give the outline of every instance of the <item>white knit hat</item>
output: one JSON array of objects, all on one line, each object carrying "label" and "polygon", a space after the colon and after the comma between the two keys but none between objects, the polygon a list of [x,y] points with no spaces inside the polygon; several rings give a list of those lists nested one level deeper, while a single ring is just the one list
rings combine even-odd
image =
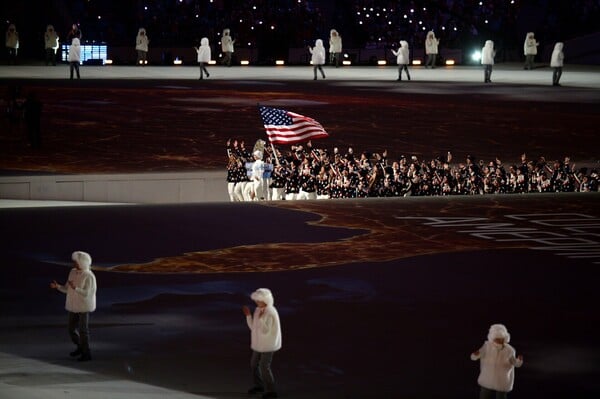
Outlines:
[{"label": "white knit hat", "polygon": [[488,335],[488,341],[492,341],[497,338],[503,338],[505,343],[508,343],[510,340],[510,335],[508,332],[507,328],[502,324],[494,324],[490,327]]},{"label": "white knit hat", "polygon": [[72,253],[72,260],[76,262],[82,269],[89,270],[92,262],[92,258],[91,257],[88,253],[81,251],[76,251]]}]

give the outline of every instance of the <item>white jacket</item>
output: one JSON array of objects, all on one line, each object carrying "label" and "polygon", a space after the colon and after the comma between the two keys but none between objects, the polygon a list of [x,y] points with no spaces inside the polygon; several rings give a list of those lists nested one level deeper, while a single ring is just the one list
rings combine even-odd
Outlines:
[{"label": "white jacket", "polygon": [[[58,290],[66,294],[66,300],[65,309],[70,312],[75,313],[80,313],[93,312],[96,308],[96,291],[97,289],[95,276],[91,269],[91,258],[89,254],[79,251],[72,253],[72,259],[80,265],[81,270],[74,268],[70,271],[67,282],[63,285],[58,285]],[[71,288],[69,281],[73,282],[76,288]]]},{"label": "white jacket", "polygon": [[392,50],[393,54],[398,57],[397,58],[397,64],[400,65],[407,65],[410,63],[409,58],[409,47],[408,42],[404,41],[400,41],[400,48],[396,51]]},{"label": "white jacket", "polygon": [[274,300],[270,290],[264,288],[260,288],[251,295],[252,300],[265,302],[267,305],[262,316],[259,316],[261,310],[258,306],[255,310],[254,314],[246,317],[248,326],[251,331],[251,349],[257,352],[273,352],[282,348],[282,337],[279,316],[274,304]]},{"label": "white jacket", "polygon": [[527,32],[526,38],[524,44],[524,55],[537,55],[537,48],[539,44],[536,40],[533,32],[529,32],[528,34]]},{"label": "white jacket", "polygon": [[206,63],[210,62],[211,58],[211,49],[209,45],[209,40],[205,37],[201,39],[201,46],[195,50],[197,50],[197,62],[201,62]]},{"label": "white jacket", "polygon": [[425,46],[426,54],[438,54],[438,51],[439,39],[436,38],[434,33],[433,31],[429,31],[426,38]]},{"label": "white jacket", "polygon": [[313,65],[321,65],[325,64],[325,49],[323,45],[323,41],[321,39],[317,39],[315,43],[315,47],[311,48],[309,48],[309,50],[312,55],[311,60]]},{"label": "white jacket", "polygon": [[553,67],[563,67],[564,61],[564,55],[563,50],[564,44],[561,42],[557,42],[552,53],[550,66]]},{"label": "white jacket", "polygon": [[488,39],[485,43],[484,47],[482,48],[481,59],[481,64],[484,65],[492,65],[494,64],[494,60],[495,54],[494,45],[493,41],[489,40]]},{"label": "white jacket", "polygon": [[19,37],[18,33],[14,24],[10,24],[6,34],[5,46],[8,48],[12,48],[17,49],[19,48]]},{"label": "white jacket", "polygon": [[149,40],[147,36],[145,29],[141,28],[140,28],[137,35],[136,40],[136,45],[135,49],[139,51],[149,52],[148,51]]},{"label": "white jacket", "polygon": [[68,57],[68,61],[71,62],[80,62],[81,60],[81,54],[80,41],[78,38],[74,38],[73,37],[71,46],[69,48]]},{"label": "white jacket", "polygon": [[57,50],[59,46],[59,38],[57,34],[52,25],[48,25],[45,34],[45,48],[48,49],[52,49]]},{"label": "white jacket", "polygon": [[480,373],[478,379],[478,384],[483,387],[489,389],[502,392],[509,392],[513,389],[514,379],[514,368],[521,366],[523,362],[515,357],[515,349],[507,343],[500,345],[488,340],[483,345],[479,350],[479,355],[471,354],[471,360],[480,360]]},{"label": "white jacket", "polygon": [[342,51],[342,39],[337,30],[333,29],[330,32],[329,47],[330,45],[329,52],[332,53],[341,53]]},{"label": "white jacket", "polygon": [[221,40],[221,44],[222,52],[229,52],[233,53],[234,51],[234,42],[231,37],[230,34],[230,30],[226,28],[223,32],[223,35]]}]

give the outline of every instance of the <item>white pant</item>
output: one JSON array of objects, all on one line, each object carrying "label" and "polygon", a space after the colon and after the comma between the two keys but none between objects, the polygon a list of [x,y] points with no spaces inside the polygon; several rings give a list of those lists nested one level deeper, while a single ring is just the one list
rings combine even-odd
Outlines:
[{"label": "white pant", "polygon": [[301,189],[297,197],[298,200],[307,200],[316,199],[316,192],[308,192],[304,191]]},{"label": "white pant", "polygon": [[272,188],[272,192],[271,197],[272,200],[283,200],[285,196],[285,188]]}]

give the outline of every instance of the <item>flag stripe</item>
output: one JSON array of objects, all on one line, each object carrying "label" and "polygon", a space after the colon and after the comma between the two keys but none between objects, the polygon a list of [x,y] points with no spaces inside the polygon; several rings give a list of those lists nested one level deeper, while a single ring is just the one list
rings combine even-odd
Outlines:
[{"label": "flag stripe", "polygon": [[329,136],[320,123],[313,119],[302,115],[280,109],[260,106],[259,109],[269,141],[276,144],[291,144],[311,139],[324,138]]}]

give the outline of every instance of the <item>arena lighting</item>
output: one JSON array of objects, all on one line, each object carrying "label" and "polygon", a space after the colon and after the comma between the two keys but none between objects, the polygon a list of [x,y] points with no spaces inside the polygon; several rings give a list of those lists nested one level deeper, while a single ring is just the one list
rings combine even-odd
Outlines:
[{"label": "arena lighting", "polygon": [[139,64],[142,65],[147,65],[148,63],[148,61],[146,60],[139,60]]},{"label": "arena lighting", "polygon": [[241,60],[240,63],[242,65],[249,65],[250,62],[247,60]]},{"label": "arena lighting", "polygon": [[445,64],[448,65],[455,65],[455,60],[451,59],[449,59],[445,61]]},{"label": "arena lighting", "polygon": [[211,60],[207,63],[210,65],[216,65],[216,61],[215,60]]},{"label": "arena lighting", "polygon": [[176,58],[173,62],[174,65],[182,65],[182,60],[180,60],[177,56]]},{"label": "arena lighting", "polygon": [[471,56],[471,59],[474,61],[480,61],[481,59],[481,52],[479,51],[474,51]]},{"label": "arena lighting", "polygon": [[341,63],[344,65],[351,65],[351,61],[349,60],[345,60]]},{"label": "arena lighting", "polygon": [[113,63],[114,62],[110,59],[106,59],[105,61],[105,65],[112,65]]},{"label": "arena lighting", "polygon": [[276,60],[275,63],[277,65],[285,65],[285,64],[284,60]]},{"label": "arena lighting", "polygon": [[422,63],[422,61],[418,59],[414,59],[412,62],[412,65],[421,65]]},{"label": "arena lighting", "polygon": [[379,65],[387,65],[387,61],[385,60],[378,60],[377,63]]}]

